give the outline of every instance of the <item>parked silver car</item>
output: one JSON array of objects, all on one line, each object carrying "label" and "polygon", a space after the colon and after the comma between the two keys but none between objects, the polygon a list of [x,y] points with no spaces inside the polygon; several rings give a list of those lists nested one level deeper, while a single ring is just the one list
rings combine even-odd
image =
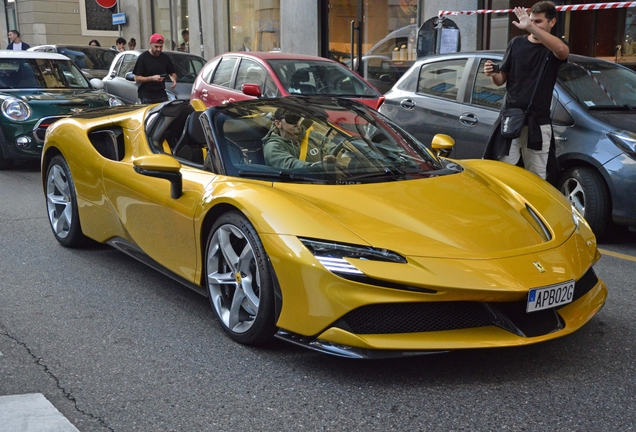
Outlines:
[{"label": "parked silver car", "polygon": [[[105,91],[117,96],[127,104],[133,104],[138,102],[137,89],[138,85],[134,81],[132,73],[138,57],[142,51],[125,51],[118,54],[114,59],[106,76],[103,80],[105,87]],[[169,56],[175,67],[177,75],[177,86],[172,90],[172,80],[166,79],[166,90],[170,100],[178,99],[189,100],[191,95],[192,86],[198,73],[206,63],[205,58],[192,54],[173,51],[162,51]]]},{"label": "parked silver car", "polygon": [[[636,227],[636,72],[618,64],[589,57],[570,55],[569,60],[560,70],[552,103],[554,132],[561,171],[555,184],[583,214],[598,236],[602,235],[610,222]],[[456,140],[452,156],[456,158],[481,158],[504,97],[506,87],[496,87],[482,70],[487,59],[499,64],[502,60],[503,52],[483,51],[479,52],[466,52],[426,57],[416,62],[388,93],[380,111],[424,143],[430,143],[436,133],[446,133]]]}]

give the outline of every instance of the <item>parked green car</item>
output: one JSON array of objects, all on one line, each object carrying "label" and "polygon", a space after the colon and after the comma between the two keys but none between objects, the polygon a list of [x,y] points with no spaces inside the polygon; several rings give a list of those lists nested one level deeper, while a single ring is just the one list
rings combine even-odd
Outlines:
[{"label": "parked green car", "polygon": [[5,169],[11,166],[13,162],[39,159],[44,141],[46,130],[50,124],[60,119],[92,108],[122,105],[121,100],[104,92],[102,81],[94,79],[89,82],[78,68],[65,55],[37,52],[0,50],[0,107],[2,114],[0,118],[0,169]]}]

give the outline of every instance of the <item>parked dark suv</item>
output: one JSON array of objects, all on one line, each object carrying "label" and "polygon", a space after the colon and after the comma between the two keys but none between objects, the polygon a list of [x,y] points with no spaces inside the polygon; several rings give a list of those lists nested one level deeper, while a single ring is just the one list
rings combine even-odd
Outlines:
[{"label": "parked dark suv", "polygon": [[[636,227],[636,72],[613,62],[571,54],[569,60],[560,70],[552,103],[554,132],[561,171],[555,184],[583,214],[599,237],[611,222]],[[424,143],[430,143],[436,133],[446,133],[456,140],[452,156],[456,158],[481,158],[504,97],[506,87],[496,87],[482,70],[487,59],[499,64],[502,60],[503,52],[481,51],[432,56],[421,59],[406,73],[386,95],[386,100],[379,110]]]}]

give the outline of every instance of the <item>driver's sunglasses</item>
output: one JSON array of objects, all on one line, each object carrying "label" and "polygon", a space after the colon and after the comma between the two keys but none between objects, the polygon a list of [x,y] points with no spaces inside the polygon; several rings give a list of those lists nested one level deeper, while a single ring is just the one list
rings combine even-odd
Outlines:
[{"label": "driver's sunglasses", "polygon": [[285,120],[287,124],[294,126],[299,126],[301,123],[302,117],[296,114],[289,114],[289,113],[280,118]]}]

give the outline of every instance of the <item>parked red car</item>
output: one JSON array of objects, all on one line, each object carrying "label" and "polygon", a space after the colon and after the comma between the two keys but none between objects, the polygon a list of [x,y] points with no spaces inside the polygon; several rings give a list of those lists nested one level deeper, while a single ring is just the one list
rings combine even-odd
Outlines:
[{"label": "parked red car", "polygon": [[385,99],[375,88],[354,72],[338,62],[321,57],[283,53],[249,52],[230,52],[218,56],[208,61],[197,77],[193,86],[191,100],[199,99],[208,107],[230,102],[263,97],[264,98],[284,97],[292,95],[317,95],[329,97],[344,97],[353,99],[363,103],[377,110]]}]

